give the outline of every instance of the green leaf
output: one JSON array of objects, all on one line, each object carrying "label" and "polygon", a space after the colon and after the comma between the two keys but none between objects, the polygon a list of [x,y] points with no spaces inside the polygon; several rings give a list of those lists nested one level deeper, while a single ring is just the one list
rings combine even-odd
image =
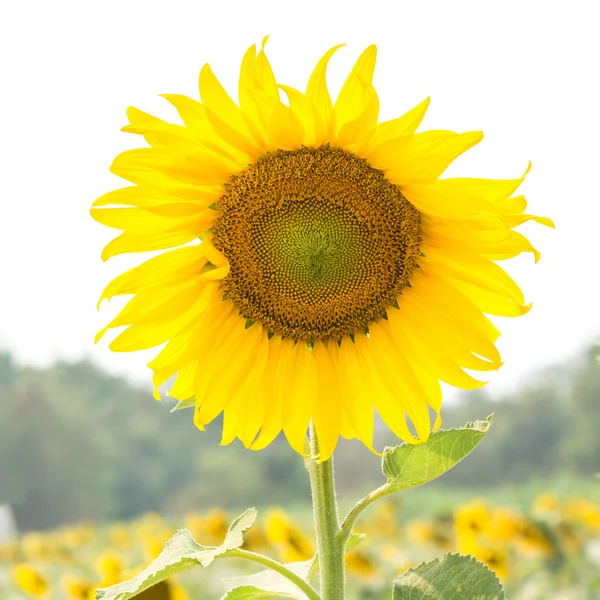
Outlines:
[{"label": "green leaf", "polygon": [[178,401],[176,405],[172,408],[170,412],[174,412],[180,410],[188,408],[194,408],[195,406],[195,398],[191,398],[186,400],[180,401]]},{"label": "green leaf", "polygon": [[127,600],[156,584],[181,571],[199,564],[204,567],[209,566],[215,558],[241,546],[243,542],[243,534],[251,528],[256,518],[256,509],[251,508],[233,521],[223,543],[218,547],[204,547],[195,541],[188,530],[179,530],[167,543],[165,547],[156,559],[145,569],[139,574],[130,580],[105,588],[97,590],[96,600]]},{"label": "green leaf", "polygon": [[357,545],[363,541],[365,537],[365,533],[359,533],[351,532],[351,533],[347,542],[345,551],[347,553],[354,549]]},{"label": "green leaf", "polygon": [[254,586],[240,586],[229,591],[222,598],[222,600],[261,600],[288,599],[297,600],[299,596],[290,594],[283,592],[277,592],[261,589]]},{"label": "green leaf", "polygon": [[[263,595],[257,596],[239,596],[239,598],[249,599],[260,598],[261,600],[265,598],[292,598],[295,600],[306,600],[306,595],[293,583],[281,574],[270,569],[267,569],[253,574],[240,577],[222,579],[227,593],[222,600],[238,600],[238,596],[233,594],[238,590],[257,590]],[[310,561],[302,561],[283,565],[289,570],[302,579],[306,581],[308,577],[308,573],[310,566]]]},{"label": "green leaf", "polygon": [[[365,537],[364,533],[360,533],[351,532],[351,533],[346,544],[345,553],[347,553],[354,549]],[[316,573],[318,572],[319,566],[319,557],[317,552],[314,557],[310,562],[310,566],[307,577],[308,578],[312,577]]]},{"label": "green leaf", "polygon": [[442,430],[432,433],[426,442],[422,444],[409,444],[405,443],[393,448],[385,447],[382,463],[383,474],[387,477],[390,488],[390,493],[419,486],[440,476],[458,463],[476,447],[488,431],[493,421],[493,414],[485,421],[476,421],[467,423],[464,428],[447,430]]},{"label": "green leaf", "polygon": [[457,554],[446,554],[441,558],[412,569],[399,576],[394,585],[393,600],[505,600],[504,591],[494,572],[471,556],[464,556]]}]

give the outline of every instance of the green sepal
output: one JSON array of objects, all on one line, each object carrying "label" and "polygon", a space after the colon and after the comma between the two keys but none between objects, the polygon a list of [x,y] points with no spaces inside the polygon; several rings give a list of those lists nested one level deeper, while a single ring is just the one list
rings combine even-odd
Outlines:
[{"label": "green sepal", "polygon": [[506,600],[502,586],[494,572],[473,557],[447,553],[442,557],[414,568],[399,576],[394,584],[393,595],[393,600]]},{"label": "green sepal", "polygon": [[181,401],[178,401],[176,405],[172,408],[170,412],[174,412],[180,410],[188,408],[194,408],[195,406],[195,398],[192,397],[192,398]]},{"label": "green sepal", "polygon": [[422,444],[413,444],[403,443],[397,447],[385,447],[382,462],[382,473],[387,477],[390,493],[419,486],[440,476],[453,467],[470,453],[481,441],[489,429],[493,421],[493,414],[484,421],[476,421],[467,423],[464,428],[445,430],[440,430],[431,434],[426,442]]},{"label": "green sepal", "polygon": [[243,536],[254,524],[256,517],[256,509],[250,508],[232,522],[223,543],[217,547],[204,547],[195,541],[188,530],[180,530],[169,540],[160,554],[149,566],[136,576],[129,580],[106,588],[98,589],[96,595],[96,600],[127,600],[173,575],[191,567],[198,565],[205,567],[209,566],[216,558],[225,554],[229,551],[240,547],[243,543]]}]

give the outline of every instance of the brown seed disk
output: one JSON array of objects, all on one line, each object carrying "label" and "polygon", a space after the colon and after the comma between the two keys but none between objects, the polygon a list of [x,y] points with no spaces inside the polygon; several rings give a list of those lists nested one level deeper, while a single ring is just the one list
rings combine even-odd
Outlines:
[{"label": "brown seed disk", "polygon": [[330,338],[338,340],[347,335],[367,330],[369,324],[385,315],[385,310],[395,303],[415,267],[420,243],[420,214],[401,193],[398,187],[385,180],[383,173],[369,166],[365,160],[341,149],[325,146],[269,153],[243,171],[231,177],[217,205],[219,213],[213,228],[213,242],[230,262],[230,273],[221,283],[224,294],[236,304],[242,316],[286,337],[311,341]]}]

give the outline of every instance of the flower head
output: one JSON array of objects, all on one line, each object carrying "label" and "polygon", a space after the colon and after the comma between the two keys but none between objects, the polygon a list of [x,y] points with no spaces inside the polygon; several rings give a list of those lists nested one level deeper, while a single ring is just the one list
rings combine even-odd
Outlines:
[{"label": "flower head", "polygon": [[[442,398],[439,381],[467,389],[484,385],[465,371],[495,371],[502,363],[494,343],[500,333],[485,315],[518,316],[530,310],[519,287],[494,261],[529,252],[540,255],[515,227],[531,219],[550,226],[550,220],[525,214],[526,200],[515,193],[525,175],[508,180],[439,178],[456,157],[482,140],[481,132],[417,131],[429,103],[428,99],[398,118],[379,123],[379,98],[372,83],[376,46],[369,46],[358,59],[334,102],[324,81],[327,65],[339,46],[327,51],[311,74],[305,93],[277,82],[262,46],[258,52],[253,45],[242,60],[238,104],[228,95],[207,64],[200,73],[200,102],[180,95],[165,95],[178,112],[183,124],[173,125],[132,107],[128,111],[130,123],[123,130],[143,136],[150,147],[123,152],[110,169],[133,185],[106,194],[94,203],[92,214],[97,221],[123,232],[104,248],[103,259],[127,252],[164,251],[111,281],[100,298],[133,295],[123,310],[98,334],[99,339],[109,328],[126,327],[109,345],[114,351],[132,351],[164,345],[151,364],[155,389],[174,377],[169,394],[180,401],[195,398],[195,423],[201,430],[223,412],[223,444],[238,438],[250,449],[264,449],[282,430],[292,447],[302,454],[309,421],[314,422],[323,461],[331,455],[340,436],[359,439],[372,449],[375,410],[399,437],[410,443],[423,442],[438,425]],[[429,407],[439,416],[431,423]]]},{"label": "flower head", "polygon": [[44,575],[31,565],[26,563],[21,563],[14,566],[12,572],[13,578],[18,587],[23,591],[32,596],[37,597],[43,597],[47,596],[51,588],[48,580]]},{"label": "flower head", "polygon": [[273,509],[268,513],[265,529],[267,541],[276,549],[284,562],[294,562],[307,560],[313,555],[314,551],[313,544],[302,531],[298,526],[291,522],[285,513],[279,509]]}]

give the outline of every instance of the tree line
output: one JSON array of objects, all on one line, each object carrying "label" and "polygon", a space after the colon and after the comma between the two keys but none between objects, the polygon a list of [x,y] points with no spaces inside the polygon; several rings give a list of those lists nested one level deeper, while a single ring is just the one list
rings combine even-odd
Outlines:
[{"label": "tree line", "polygon": [[[183,514],[189,510],[203,511],[217,504],[231,509],[274,504],[301,504],[309,501],[309,488],[302,460],[288,446],[283,438],[259,453],[245,450],[239,442],[220,448],[220,423],[215,422],[202,433],[194,427],[189,409],[171,412],[173,401],[154,402],[151,391],[106,372],[88,361],[69,363],[61,361],[46,369],[19,366],[7,352],[0,354],[0,504],[10,502],[21,530],[48,528],[85,519],[107,521],[130,518],[153,509],[165,514]],[[598,351],[595,345],[584,350],[576,359],[539,371],[513,393],[494,399],[480,391],[465,393],[443,408],[444,427],[460,426],[470,420],[496,413],[495,423],[484,443],[469,459],[443,477],[438,485],[463,487],[525,482],[532,478],[551,477],[561,473],[588,477],[600,470],[600,412],[597,408],[600,394],[600,367],[597,360]],[[344,442],[336,455],[336,476],[341,497],[380,483],[379,459],[357,442]],[[381,423],[377,435],[378,447],[399,443]]]}]

